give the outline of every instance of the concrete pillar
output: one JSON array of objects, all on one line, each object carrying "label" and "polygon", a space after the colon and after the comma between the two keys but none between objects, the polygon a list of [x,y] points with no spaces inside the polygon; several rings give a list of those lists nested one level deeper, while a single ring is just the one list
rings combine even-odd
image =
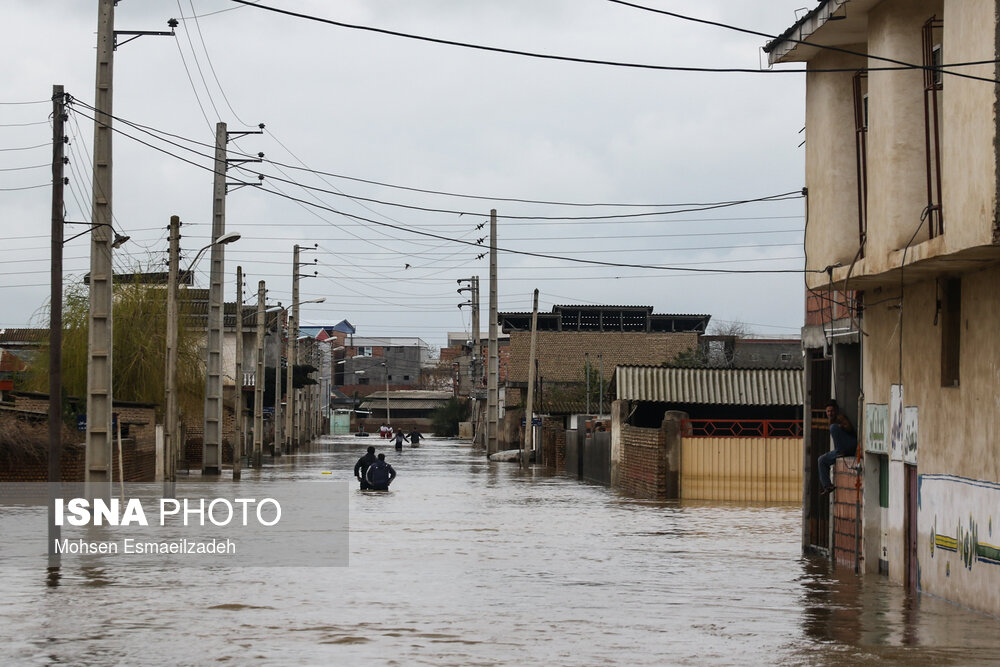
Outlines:
[{"label": "concrete pillar", "polygon": [[681,411],[667,411],[661,425],[661,429],[665,437],[664,459],[666,483],[666,499],[679,499],[681,495],[681,452],[683,431],[682,426],[682,420],[687,419],[689,414]]},{"label": "concrete pillar", "polygon": [[626,400],[619,399],[612,402],[611,407],[611,422],[610,431],[611,435],[610,472],[610,482],[611,488],[621,488],[622,468],[624,453],[623,440],[623,427],[626,422],[631,403]]}]

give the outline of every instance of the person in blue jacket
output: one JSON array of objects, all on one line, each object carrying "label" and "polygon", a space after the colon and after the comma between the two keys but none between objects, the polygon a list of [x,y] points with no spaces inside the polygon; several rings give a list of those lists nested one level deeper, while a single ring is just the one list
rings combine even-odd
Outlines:
[{"label": "person in blue jacket", "polygon": [[366,475],[366,479],[371,490],[378,491],[388,491],[390,485],[396,476],[396,472],[390,464],[385,461],[385,453],[379,453],[376,461],[368,468]]}]

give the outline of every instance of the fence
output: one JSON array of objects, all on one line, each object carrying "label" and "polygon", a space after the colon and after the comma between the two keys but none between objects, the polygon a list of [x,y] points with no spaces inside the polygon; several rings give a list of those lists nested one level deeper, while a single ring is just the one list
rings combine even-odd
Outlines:
[{"label": "fence", "polygon": [[767,502],[801,502],[802,488],[802,422],[798,420],[694,420],[682,420],[681,497],[687,499]]},{"label": "fence", "polygon": [[734,420],[684,419],[682,423],[684,437],[754,437],[777,438],[803,438],[803,422],[799,420]]}]

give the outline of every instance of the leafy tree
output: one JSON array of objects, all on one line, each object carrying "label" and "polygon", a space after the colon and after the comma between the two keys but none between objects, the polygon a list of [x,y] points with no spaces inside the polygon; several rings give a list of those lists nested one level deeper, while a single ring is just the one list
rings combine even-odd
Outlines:
[{"label": "leafy tree", "polygon": [[468,421],[470,410],[468,402],[453,396],[444,406],[433,410],[431,417],[433,430],[435,435],[443,437],[453,437],[458,435],[458,426],[460,422]]},{"label": "leafy tree", "polygon": [[[114,284],[113,311],[113,357],[112,378],[114,398],[120,400],[165,405],[166,347],[166,289],[162,286],[143,284],[136,282]],[[64,296],[62,362],[64,393],[79,398],[86,398],[87,380],[89,313],[89,287],[79,283],[67,285]],[[184,412],[200,412],[204,393],[204,364],[199,351],[203,338],[202,332],[188,325],[190,309],[180,290],[179,302],[177,366],[178,404]],[[48,392],[49,350],[43,347],[28,372],[27,386],[33,391]],[[40,315],[48,321],[48,307]]]},{"label": "leafy tree", "polygon": [[692,347],[676,354],[672,359],[664,361],[661,365],[666,367],[687,368],[703,368],[708,366],[708,358],[703,348],[699,347]]}]

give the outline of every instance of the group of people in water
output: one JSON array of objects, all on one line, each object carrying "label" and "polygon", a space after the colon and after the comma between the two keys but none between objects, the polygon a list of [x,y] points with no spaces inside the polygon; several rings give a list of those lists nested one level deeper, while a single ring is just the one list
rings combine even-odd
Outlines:
[{"label": "group of people in water", "polygon": [[[354,468],[354,474],[360,484],[360,490],[389,491],[389,486],[396,476],[396,472],[391,465],[385,459],[385,453],[380,453],[376,456],[374,446],[368,446],[366,454],[359,458]],[[380,430],[381,437],[395,439],[395,449],[400,452],[403,448],[403,441],[409,442],[412,447],[419,447],[420,440],[425,437],[415,429],[408,434],[404,434],[402,430],[393,431],[390,426],[383,424]]]},{"label": "group of people in water", "polygon": [[408,434],[404,434],[401,430],[394,431],[392,427],[383,423],[379,430],[380,437],[384,439],[395,439],[395,449],[401,450],[403,446],[402,444],[404,441],[410,443],[412,447],[419,447],[420,440],[425,437],[419,431],[414,430]]}]

